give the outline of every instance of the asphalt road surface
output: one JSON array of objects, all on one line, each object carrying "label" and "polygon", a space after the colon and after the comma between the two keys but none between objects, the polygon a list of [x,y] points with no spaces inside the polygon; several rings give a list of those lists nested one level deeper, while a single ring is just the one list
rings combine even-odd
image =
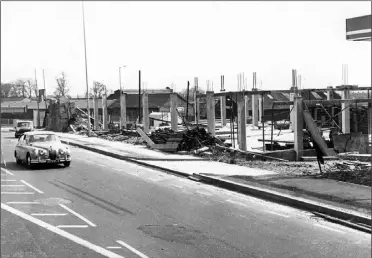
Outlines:
[{"label": "asphalt road surface", "polygon": [[14,133],[2,133],[2,153],[6,163],[6,169],[1,169],[1,247],[2,257],[116,257],[142,257],[170,258],[183,257],[244,258],[337,257],[363,258],[371,256],[371,235],[318,219],[303,211],[253,198],[140,166],[76,148],[72,148],[72,162],[70,167],[56,166],[45,166],[32,170],[15,163],[14,154],[15,139]]}]

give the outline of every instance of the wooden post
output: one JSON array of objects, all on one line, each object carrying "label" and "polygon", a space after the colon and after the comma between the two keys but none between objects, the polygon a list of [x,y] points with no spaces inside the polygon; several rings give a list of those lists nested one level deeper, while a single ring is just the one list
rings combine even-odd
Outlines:
[{"label": "wooden post", "polygon": [[303,153],[303,104],[302,97],[298,96],[294,96],[294,108],[293,110],[295,115],[294,132],[294,149],[296,153],[296,161],[300,161]]},{"label": "wooden post", "polygon": [[175,132],[179,131],[178,130],[178,122],[177,105],[177,93],[171,93],[170,96],[170,100],[171,106],[170,104],[171,120],[171,129]]},{"label": "wooden post", "polygon": [[142,94],[142,98],[143,112],[143,123],[144,131],[146,134],[149,133],[149,118],[148,101],[148,92],[147,94],[146,92]]},{"label": "wooden post", "polygon": [[245,99],[243,98],[239,100],[238,101],[238,133],[239,145],[239,149],[245,151],[247,150],[246,135],[246,116]]},{"label": "wooden post", "polygon": [[207,120],[208,126],[207,124],[208,130],[208,132],[211,133],[212,136],[215,136],[215,109],[214,92],[212,91],[208,91],[206,92],[207,108]]},{"label": "wooden post", "polygon": [[122,91],[120,93],[120,121],[121,129],[126,128],[126,104],[127,94]]},{"label": "wooden post", "polygon": [[[350,110],[349,103],[343,103],[341,104],[342,116],[342,130],[344,134],[346,134],[350,133]],[[350,94],[349,90],[344,90],[343,95],[343,99],[349,99],[350,95]]]},{"label": "wooden post", "polygon": [[98,99],[96,96],[94,99],[94,128],[95,130],[99,130],[99,110],[98,106],[99,107]]},{"label": "wooden post", "polygon": [[107,102],[107,98],[106,94],[103,94],[102,99],[102,106],[103,122],[103,128],[104,130],[108,130],[108,117]]},{"label": "wooden post", "polygon": [[227,123],[226,118],[226,96],[220,96],[220,101],[221,117],[221,123],[222,127],[226,126]]}]

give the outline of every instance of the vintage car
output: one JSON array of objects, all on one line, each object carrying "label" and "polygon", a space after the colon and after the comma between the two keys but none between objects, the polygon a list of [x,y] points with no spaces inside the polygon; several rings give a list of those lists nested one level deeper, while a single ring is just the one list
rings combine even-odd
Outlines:
[{"label": "vintage car", "polygon": [[15,129],[15,138],[19,138],[23,133],[32,131],[34,130],[33,126],[33,122],[31,121],[18,121],[16,126]]},{"label": "vintage car", "polygon": [[34,167],[37,164],[47,164],[51,163],[58,164],[62,164],[66,167],[70,166],[71,160],[71,155],[70,150],[67,145],[62,144],[58,137],[54,132],[42,131],[33,131],[24,133],[19,139],[14,152],[15,157],[17,164],[25,163],[30,168]]}]

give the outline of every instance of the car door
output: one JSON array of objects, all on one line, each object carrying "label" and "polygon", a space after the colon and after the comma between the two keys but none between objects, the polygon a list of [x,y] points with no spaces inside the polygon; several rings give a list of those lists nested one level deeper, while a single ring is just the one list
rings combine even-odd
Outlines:
[{"label": "car door", "polygon": [[23,140],[24,136],[22,135],[18,140],[18,142],[16,146],[17,157],[22,160],[23,160]]}]

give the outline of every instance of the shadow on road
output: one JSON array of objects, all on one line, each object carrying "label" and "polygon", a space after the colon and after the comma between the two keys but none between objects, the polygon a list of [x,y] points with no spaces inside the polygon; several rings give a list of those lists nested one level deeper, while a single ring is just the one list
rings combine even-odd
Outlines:
[{"label": "shadow on road", "polygon": [[[54,164],[41,164],[39,165],[35,165],[31,170],[42,170],[57,169],[63,169],[64,167],[64,165]],[[15,162],[9,162],[9,160],[6,164],[6,167],[2,166],[3,167],[10,170],[30,170],[27,166],[24,164],[18,164]]]}]

